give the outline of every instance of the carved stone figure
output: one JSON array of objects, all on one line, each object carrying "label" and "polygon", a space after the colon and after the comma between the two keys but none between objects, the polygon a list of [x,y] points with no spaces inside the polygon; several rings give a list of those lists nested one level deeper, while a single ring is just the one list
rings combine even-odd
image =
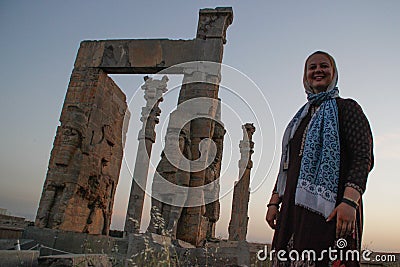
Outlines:
[{"label": "carved stone figure", "polygon": [[205,191],[205,196],[206,208],[205,216],[208,218],[208,225],[206,237],[210,240],[216,238],[215,231],[216,222],[219,220],[220,214],[220,204],[219,199],[220,185],[219,181],[221,169],[222,158],[223,148],[224,136],[226,132],[223,125],[216,123],[215,124],[213,139],[217,146],[217,153],[215,158],[213,162],[206,170],[206,177],[205,184],[209,184],[211,183],[214,185],[210,189]]},{"label": "carved stone figure", "polygon": [[[50,159],[48,171],[35,223],[39,227],[58,229],[95,234],[108,234],[111,218],[116,186],[118,182],[123,153],[123,141],[124,137],[123,126],[127,108],[125,97],[118,87],[103,71],[94,69],[75,69],[71,78],[60,120],[61,124],[58,129]],[[108,99],[105,103],[102,99]]]},{"label": "carved stone figure", "polygon": [[[165,156],[164,151],[161,156],[162,158],[156,170],[156,173],[153,180],[153,196],[152,203],[151,220],[147,231],[159,234],[165,234],[175,239],[179,220],[185,203],[187,198],[187,190],[177,192],[169,183],[185,188],[189,187],[190,179],[190,173],[183,168],[179,168],[179,166],[174,166]],[[178,135],[179,152],[186,158],[191,158],[190,141],[188,137],[188,124],[179,132],[179,136],[176,132],[177,129],[172,128],[168,128],[166,139],[170,141]],[[168,149],[169,142],[166,142],[166,149]],[[163,219],[159,220],[160,215]],[[176,205],[171,205],[170,203],[174,203]]]}]

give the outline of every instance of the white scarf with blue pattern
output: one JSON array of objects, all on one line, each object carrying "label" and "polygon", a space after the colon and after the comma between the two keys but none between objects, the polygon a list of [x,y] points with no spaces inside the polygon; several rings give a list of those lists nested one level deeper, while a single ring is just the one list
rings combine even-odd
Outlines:
[{"label": "white scarf with blue pattern", "polygon": [[289,149],[288,145],[299,125],[302,120],[307,114],[311,105],[315,105],[319,106],[316,112],[312,117],[307,128],[308,129],[305,140],[299,176],[296,191],[295,204],[306,208],[322,215],[327,218],[335,207],[338,188],[340,165],[340,151],[339,130],[338,111],[335,98],[340,94],[336,86],[328,91],[316,94],[308,93],[308,103],[303,106],[297,113],[291,121],[286,129],[283,140],[280,171],[278,175],[277,190],[280,196],[283,196],[285,190],[289,157]]}]

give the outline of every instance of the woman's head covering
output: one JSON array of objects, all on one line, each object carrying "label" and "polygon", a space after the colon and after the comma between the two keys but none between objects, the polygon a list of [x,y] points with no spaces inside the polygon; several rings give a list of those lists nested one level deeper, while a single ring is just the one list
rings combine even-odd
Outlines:
[{"label": "woman's head covering", "polygon": [[316,51],[309,56],[305,62],[304,72],[303,79],[303,84],[306,91],[306,93],[315,93],[312,88],[308,82],[307,77],[307,63],[310,58],[314,55],[317,54],[321,54],[327,56],[330,62],[333,69],[333,73],[332,80],[327,89],[326,92],[328,92],[332,90],[336,87],[338,80],[338,73],[335,61],[333,57],[327,53],[322,51]]}]

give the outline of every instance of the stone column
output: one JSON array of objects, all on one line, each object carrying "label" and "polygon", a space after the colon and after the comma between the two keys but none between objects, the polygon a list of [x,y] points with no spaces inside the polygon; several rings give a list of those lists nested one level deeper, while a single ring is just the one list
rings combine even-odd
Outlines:
[{"label": "stone column", "polygon": [[146,106],[142,108],[142,115],[141,120],[143,123],[142,128],[139,132],[138,138],[139,142],[134,170],[132,183],[124,229],[125,233],[131,233],[138,232],[140,228],[145,195],[145,191],[147,183],[148,170],[151,154],[152,146],[156,138],[155,125],[159,123],[158,115],[159,116],[161,112],[158,104],[163,101],[163,95],[167,90],[167,85],[168,79],[166,75],[160,80],[154,80],[146,75],[145,79],[145,84],[141,87],[145,91],[144,97],[146,100]]},{"label": "stone column", "polygon": [[[226,31],[233,19],[233,13],[231,8],[218,8],[214,9],[200,9],[197,34],[194,42],[197,47],[194,52],[197,62],[191,62],[181,68],[184,75],[183,84],[180,91],[178,102],[180,106],[186,103],[195,103],[188,107],[189,111],[177,109],[176,117],[189,113],[194,116],[185,125],[181,125],[177,128],[168,126],[167,134],[166,147],[157,168],[157,176],[153,181],[152,217],[148,231],[160,233],[160,222],[171,237],[183,240],[197,246],[201,246],[205,241],[209,227],[209,219],[206,215],[205,198],[205,191],[195,189],[206,185],[208,161],[211,157],[210,143],[201,141],[214,138],[215,120],[217,111],[218,93],[221,76],[220,71],[223,52],[223,46],[226,42]],[[180,139],[175,141],[176,147],[180,149],[179,154],[183,154],[189,161],[190,171],[179,169],[181,162],[175,162],[179,165],[172,165],[165,155],[168,151],[167,146],[167,139]],[[180,192],[170,192],[160,185],[173,183],[181,186]],[[170,117],[170,123],[174,124],[174,118]],[[219,216],[210,216],[213,221]],[[199,143],[203,144],[200,152]],[[182,165],[186,164],[183,158]],[[196,99],[200,100],[196,103]]]},{"label": "stone column", "polygon": [[249,191],[250,179],[250,174],[253,163],[251,160],[251,155],[253,154],[254,142],[252,141],[252,137],[255,131],[255,127],[251,123],[247,123],[242,126],[243,132],[243,140],[240,141],[240,148],[241,158],[239,161],[239,181],[235,182],[232,204],[231,219],[229,226],[229,240],[240,241],[246,241],[248,219],[248,205],[250,193]]}]

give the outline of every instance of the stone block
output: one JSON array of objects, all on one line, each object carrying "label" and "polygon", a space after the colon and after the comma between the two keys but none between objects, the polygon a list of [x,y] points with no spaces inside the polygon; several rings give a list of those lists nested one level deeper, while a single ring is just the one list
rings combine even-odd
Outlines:
[{"label": "stone block", "polygon": [[34,227],[27,227],[22,238],[34,240],[38,243],[50,248],[52,249],[43,249],[42,252],[46,255],[57,252],[50,250],[53,249],[60,250],[65,252],[78,254],[87,253],[99,253],[114,254],[118,251],[118,254],[125,254],[127,249],[127,239],[116,238],[100,235],[91,235],[84,233],[79,233],[68,231],[50,229]]},{"label": "stone block", "polygon": [[[197,53],[199,47],[197,39],[191,40],[148,39],[125,39],[122,40],[85,41],[81,43],[76,62],[75,67],[82,67],[101,68],[111,74],[152,74],[176,65],[197,60],[199,56],[205,53]],[[165,73],[172,73],[179,74],[183,73],[182,67],[169,68]]]},{"label": "stone block", "polygon": [[21,238],[23,230],[25,229],[18,227],[1,226],[0,224],[0,239],[16,239]]},{"label": "stone block", "polygon": [[88,67],[99,66],[101,63],[103,56],[104,52],[104,48],[105,42],[99,41],[82,41],[79,48],[75,63],[75,68],[82,67]]},{"label": "stone block", "polygon": [[38,265],[39,251],[23,250],[0,250],[0,267],[20,266],[21,267],[36,267],[40,265]]},{"label": "stone block", "polygon": [[233,12],[231,7],[218,7],[214,9],[210,8],[201,9],[199,13],[198,27],[197,32],[197,38],[205,39],[220,38],[226,43],[226,31],[228,27],[233,21]]},{"label": "stone block", "polygon": [[111,74],[153,74],[162,71],[166,74],[183,74],[187,65],[183,63],[198,61],[203,61],[222,62],[222,54],[223,40],[211,38],[207,40],[200,39],[184,40],[154,39],[146,39],[142,40],[138,39],[89,41],[83,41],[80,46],[75,64],[75,68],[101,68]]},{"label": "stone block", "polygon": [[60,255],[44,256],[39,258],[39,263],[41,267],[47,267],[60,266],[71,267],[75,266],[88,267],[96,266],[97,267],[111,267],[113,266],[112,262],[108,256],[104,254],[68,254],[64,255]]}]

